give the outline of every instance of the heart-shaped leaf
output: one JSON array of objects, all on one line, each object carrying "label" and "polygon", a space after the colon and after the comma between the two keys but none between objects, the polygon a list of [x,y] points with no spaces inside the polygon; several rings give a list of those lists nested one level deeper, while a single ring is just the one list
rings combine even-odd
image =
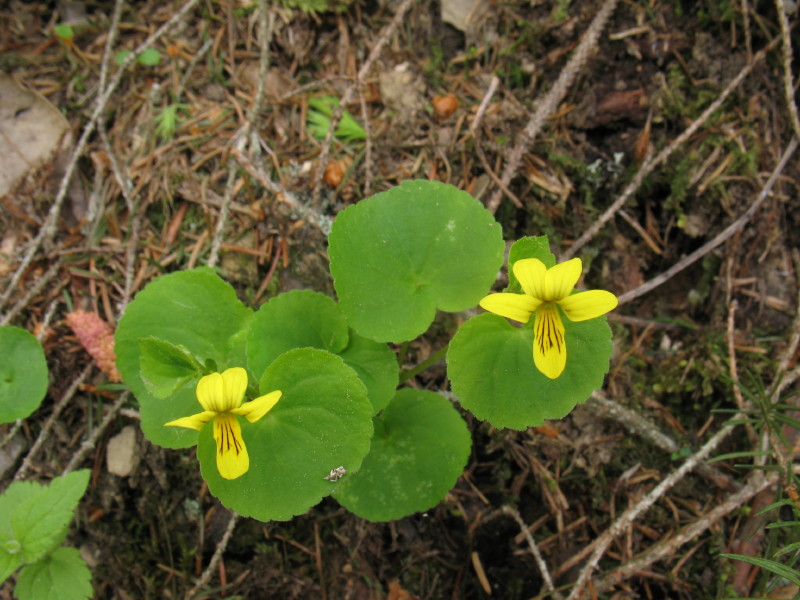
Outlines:
[{"label": "heart-shaped leaf", "polygon": [[426,330],[434,319],[436,308],[453,313],[474,306],[489,289],[502,263],[504,250],[501,229],[491,214],[474,198],[452,186],[432,181],[408,181],[396,187],[359,202],[338,215],[329,237],[329,253],[336,291],[350,326],[363,336],[379,341],[401,342],[415,338]]},{"label": "heart-shaped leaf", "polygon": [[334,490],[336,484],[326,478],[332,470],[342,466],[348,471],[357,471],[370,446],[372,432],[371,407],[363,384],[354,371],[345,365],[341,358],[323,350],[303,348],[284,352],[267,368],[260,382],[261,395],[277,390],[282,392],[281,400],[264,417],[252,424],[240,419],[243,437],[250,459],[250,469],[241,476],[232,480],[222,479],[216,467],[216,445],[213,438],[213,423],[207,423],[199,433],[198,452],[202,474],[212,492],[222,503],[243,515],[264,521],[285,520],[305,512]]},{"label": "heart-shaped leaf", "polygon": [[339,306],[333,299],[308,289],[281,294],[262,306],[256,314],[248,334],[248,364],[257,377],[282,353],[295,348],[311,347],[322,349],[341,356],[347,365],[351,367],[366,385],[374,414],[382,410],[394,395],[399,378],[397,361],[392,351],[385,345],[362,337],[351,330]]},{"label": "heart-shaped leaf", "polygon": [[[218,372],[227,367],[246,365],[245,334],[254,313],[239,301],[233,288],[207,267],[166,275],[154,280],[131,301],[119,324],[116,334],[117,367],[139,402],[142,430],[150,441],[168,448],[180,448],[193,445],[196,441],[196,432],[178,427],[163,427],[166,422],[199,412],[200,408],[195,395],[194,385],[181,385],[172,396],[162,399],[153,394],[143,379],[140,340],[156,338],[177,347],[182,347],[200,363]],[[162,380],[158,388],[163,390],[165,385]]]},{"label": "heart-shaped leaf", "polygon": [[426,391],[407,388],[400,390],[388,406],[375,420],[375,434],[370,451],[359,472],[345,475],[334,495],[341,504],[356,514],[371,521],[389,521],[431,508],[442,500],[461,474],[468,458],[471,446],[470,435],[465,423],[450,402],[440,395]]}]

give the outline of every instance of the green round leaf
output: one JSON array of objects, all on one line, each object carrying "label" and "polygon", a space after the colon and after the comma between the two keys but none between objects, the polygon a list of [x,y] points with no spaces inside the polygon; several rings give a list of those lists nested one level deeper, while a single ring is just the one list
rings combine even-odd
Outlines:
[{"label": "green round leaf", "polygon": [[471,446],[471,438],[465,423],[451,403],[439,394],[408,388],[400,390],[382,414],[375,418],[375,434],[370,451],[359,471],[345,476],[335,494],[336,499],[350,511],[371,521],[389,521],[431,508],[440,502],[455,483],[467,462]]},{"label": "green round leaf", "polygon": [[545,420],[562,418],[570,412],[577,403],[585,401],[592,392],[602,386],[604,376],[608,369],[612,349],[610,329],[605,316],[577,323],[572,322],[562,316],[565,332],[567,359],[565,370],[557,379],[551,380],[541,373],[533,363],[533,331],[531,327],[515,327],[502,317],[487,313],[472,318],[463,325],[451,341],[447,357],[448,373],[453,389],[463,407],[480,419],[489,421],[493,426],[522,430],[528,427],[542,425]]},{"label": "green round leaf", "polygon": [[363,336],[379,341],[401,342],[413,339],[425,331],[434,319],[436,308],[453,313],[474,306],[488,291],[502,263],[504,250],[501,228],[482,205],[468,194],[450,185],[427,181],[407,181],[397,187],[364,200],[339,214],[329,237],[329,253],[334,284],[343,310],[351,326]]},{"label": "green round leaf", "polygon": [[74,36],[74,30],[70,25],[61,23],[54,27],[54,32],[58,38],[64,41],[72,40]]},{"label": "green round leaf", "polygon": [[137,62],[144,66],[155,66],[159,64],[161,59],[160,53],[156,50],[152,48],[148,48],[143,51],[137,58]]},{"label": "green round leaf", "polygon": [[241,418],[242,433],[250,459],[250,468],[245,474],[235,480],[226,480],[219,475],[216,465],[216,447],[213,437],[213,423],[206,424],[199,434],[198,451],[202,474],[208,483],[209,489],[225,505],[244,515],[264,521],[285,520],[305,512],[334,490],[336,483],[325,479],[334,468],[343,467],[348,471],[357,471],[369,449],[372,432],[371,407],[363,384],[353,371],[337,356],[323,350],[304,348],[285,352],[267,368],[260,382],[261,395],[280,389],[282,397],[272,410],[257,422],[251,424]]},{"label": "green round leaf", "polygon": [[[153,380],[145,381],[142,375],[142,359],[149,373],[157,373],[152,364],[152,353],[147,350],[143,356],[140,342],[149,338],[156,338],[179,348],[180,352],[190,355],[201,364],[211,366],[210,370],[221,371],[228,367],[246,365],[245,334],[254,313],[239,301],[233,288],[207,267],[163,276],[150,283],[129,305],[117,328],[115,349],[119,371],[139,401],[143,432],[151,442],[169,448],[180,448],[194,445],[197,437],[194,431],[176,427],[163,427],[166,422],[202,411],[195,394],[196,378],[182,379],[183,384],[171,396],[162,399],[153,394]],[[163,377],[158,380],[156,391],[166,389]],[[145,342],[145,349],[151,343]]]},{"label": "green round leaf", "polygon": [[247,344],[248,364],[252,372],[258,376],[280,355],[291,349],[307,347],[322,349],[341,356],[362,380],[366,386],[374,415],[386,406],[394,394],[399,378],[396,358],[387,346],[362,337],[350,330],[341,309],[334,300],[322,294],[308,290],[288,292],[275,297],[259,309],[249,330]]},{"label": "green round leaf", "polygon": [[10,326],[0,327],[0,380],[0,423],[6,423],[27,417],[39,407],[47,392],[48,380],[48,371],[44,353],[42,347],[35,337],[26,330]]}]

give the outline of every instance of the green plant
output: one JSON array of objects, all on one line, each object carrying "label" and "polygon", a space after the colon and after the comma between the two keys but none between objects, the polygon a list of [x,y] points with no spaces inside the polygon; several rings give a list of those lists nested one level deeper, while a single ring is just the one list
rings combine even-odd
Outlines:
[{"label": "green plant", "polygon": [[[480,304],[526,324],[518,329],[496,315],[480,315],[466,322],[453,339],[448,352],[448,373],[462,406],[495,425],[522,428],[565,415],[603,381],[611,349],[609,329],[602,314],[617,304],[609,292],[572,293],[582,268],[579,259],[555,266],[546,238],[524,238],[511,247],[511,283],[506,293],[486,296],[501,265],[505,247],[499,226],[481,204],[464,192],[437,182],[411,181],[355,204],[338,215],[329,237],[330,266],[339,302],[311,290],[285,292],[254,311],[242,304],[231,287],[208,268],[170,274],[153,281],[131,302],[116,332],[117,366],[139,401],[143,433],[153,442],[171,449],[197,445],[201,472],[212,493],[236,512],[262,520],[284,520],[304,512],[329,494],[358,516],[377,521],[393,520],[435,506],[453,485],[467,461],[471,446],[467,426],[452,404],[440,394],[399,386],[399,366],[389,343],[403,344],[428,331],[438,310],[455,313]],[[547,344],[556,330],[565,337],[554,345]],[[504,303],[523,310],[505,311]]]},{"label": "green plant", "polygon": [[91,575],[77,549],[61,546],[66,535],[76,507],[88,484],[90,471],[82,470],[55,479],[47,486],[35,482],[21,481],[12,483],[0,497],[0,582],[4,581],[19,569],[13,595],[20,600],[84,600],[92,596]]},{"label": "green plant", "polygon": [[[339,106],[339,100],[330,96],[309,99],[310,109],[307,116],[308,122],[308,128],[312,135],[318,139],[324,140],[326,136],[331,123],[330,119],[335,108]],[[365,131],[349,112],[345,110],[334,133],[337,138],[350,142],[367,139]]]},{"label": "green plant", "polygon": [[40,406],[47,392],[48,380],[48,371],[43,349],[37,339],[26,330],[10,326],[0,327],[0,353],[3,357],[0,367],[0,424],[26,418]]},{"label": "green plant", "polygon": [[723,558],[745,562],[761,569],[762,575],[755,588],[760,597],[771,597],[774,590],[789,583],[800,587],[800,540],[800,479],[794,459],[795,454],[795,444],[790,436],[796,436],[796,431],[800,431],[800,420],[795,418],[796,405],[772,400],[775,395],[769,390],[764,389],[759,380],[751,376],[751,386],[739,386],[743,394],[753,407],[744,411],[745,417],[727,423],[749,426],[763,440],[768,443],[769,450],[737,451],[717,456],[711,462],[726,460],[744,461],[751,458],[753,463],[739,462],[734,466],[746,469],[780,473],[781,483],[777,500],[759,511],[755,517],[763,517],[766,542],[764,556],[749,556],[732,553],[720,553]]},{"label": "green plant", "polygon": [[[158,50],[151,48],[147,48],[135,58],[137,63],[143,66],[157,66],[161,60],[161,56]],[[132,52],[128,50],[121,50],[115,54],[115,61],[117,65],[121,65]]]}]

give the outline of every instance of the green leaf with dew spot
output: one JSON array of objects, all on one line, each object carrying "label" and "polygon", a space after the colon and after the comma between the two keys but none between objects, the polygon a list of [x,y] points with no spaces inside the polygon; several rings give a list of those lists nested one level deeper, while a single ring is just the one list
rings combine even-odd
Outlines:
[{"label": "green leaf with dew spot", "polygon": [[343,465],[348,472],[356,472],[369,449],[372,430],[371,408],[364,385],[352,369],[346,366],[340,357],[320,349],[302,348],[285,352],[267,367],[260,381],[260,394],[278,390],[282,392],[281,399],[264,417],[254,423],[240,419],[242,434],[250,459],[250,469],[237,479],[227,480],[219,475],[216,464],[216,446],[213,436],[213,423],[206,424],[199,433],[198,454],[202,475],[208,483],[209,489],[224,505],[242,514],[262,521],[287,520],[306,511],[335,489],[335,483],[324,478],[334,469]]},{"label": "green leaf with dew spot", "polygon": [[239,301],[233,288],[207,267],[165,275],[153,280],[128,306],[116,332],[117,365],[124,380],[130,386],[140,405],[142,431],[150,441],[168,448],[180,448],[195,445],[197,438],[196,432],[178,427],[165,427],[164,423],[200,412],[201,408],[196,398],[194,381],[187,382],[168,398],[160,398],[153,394],[143,379],[140,340],[156,338],[177,347],[182,347],[203,366],[211,361],[220,372],[229,367],[246,365],[245,333],[253,317],[253,312]]},{"label": "green leaf with dew spot", "polygon": [[282,294],[270,300],[257,311],[248,333],[248,365],[257,378],[279,356],[290,349],[308,347],[322,349],[341,356],[347,365],[353,369],[365,385],[375,414],[385,407],[394,395],[398,382],[398,365],[394,354],[386,345],[362,337],[349,328],[339,305],[328,296],[309,290],[298,290]]},{"label": "green leaf with dew spot", "polygon": [[10,326],[0,327],[0,355],[3,359],[0,363],[0,424],[26,418],[39,407],[47,392],[48,380],[48,370],[42,346],[34,336],[26,330]]},{"label": "green leaf with dew spot", "polygon": [[363,336],[378,341],[402,342],[415,338],[426,330],[434,319],[436,309],[457,312],[474,306],[488,291],[503,261],[504,246],[501,229],[489,211],[468,194],[450,185],[428,181],[408,181],[392,189],[366,199],[340,213],[333,225],[329,240],[329,253],[336,291],[350,326]]},{"label": "green leaf with dew spot", "polygon": [[469,456],[472,441],[466,424],[451,403],[439,394],[408,388],[400,390],[385,410],[375,418],[375,433],[370,451],[358,472],[344,476],[335,493],[335,498],[350,511],[371,521],[389,521],[432,508],[442,500],[461,474]]}]

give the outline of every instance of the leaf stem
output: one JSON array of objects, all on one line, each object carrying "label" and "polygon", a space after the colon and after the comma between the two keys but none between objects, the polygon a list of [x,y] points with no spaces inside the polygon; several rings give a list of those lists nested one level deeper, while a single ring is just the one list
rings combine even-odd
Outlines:
[{"label": "leaf stem", "polygon": [[400,378],[399,383],[401,384],[412,378],[437,362],[444,358],[448,349],[449,345],[446,345],[434,353],[427,359],[412,369],[403,370],[400,374]]}]

